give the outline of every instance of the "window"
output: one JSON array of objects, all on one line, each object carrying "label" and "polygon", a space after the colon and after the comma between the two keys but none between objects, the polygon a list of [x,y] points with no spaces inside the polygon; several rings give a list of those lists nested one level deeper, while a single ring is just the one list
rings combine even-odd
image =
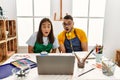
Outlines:
[{"label": "window", "polygon": [[75,27],[78,27],[82,29],[86,32],[88,39],[88,44],[89,46],[93,46],[97,44],[103,45],[102,44],[103,32],[104,20],[105,6],[106,0],[73,0],[73,5],[72,3],[73,7],[72,5],[73,10],[72,12],[74,19]]},{"label": "window", "polygon": [[73,16],[76,16],[74,17],[79,16],[84,17],[82,16],[87,17],[88,15],[88,0],[73,0],[73,9],[72,13],[73,11]]},{"label": "window", "polygon": [[34,0],[34,12],[35,16],[50,16],[50,0]]},{"label": "window", "polygon": [[[26,43],[26,42],[33,32],[37,31],[38,29],[40,20],[44,17],[50,17],[50,0],[16,0],[17,8],[17,15],[18,31],[18,36],[19,34],[18,39],[18,46],[27,46]],[[25,35],[21,35],[21,33],[23,34]]]},{"label": "window", "polygon": [[[65,5],[69,7],[64,10],[67,11],[71,10],[71,8],[70,6],[72,6],[72,15],[74,19],[74,27],[80,28],[84,30],[87,35],[88,39],[88,45],[91,46],[98,44],[100,44],[102,45],[103,30],[104,22],[104,18],[105,8],[106,0],[69,0],[73,2],[69,2],[69,3]],[[17,8],[17,14],[18,32],[18,46],[27,46],[26,43],[27,39],[29,38],[32,33],[37,31],[39,27],[39,23],[43,17],[49,17],[49,18],[53,16],[52,12],[55,12],[51,10],[51,9],[54,4],[53,4],[56,0],[53,2],[50,0],[16,0]],[[24,36],[20,34],[23,33],[24,33]],[[55,21],[53,24],[57,24]],[[60,3],[55,3],[58,4]],[[70,9],[68,8],[70,7]],[[51,16],[50,14],[51,12]]]},{"label": "window", "polygon": [[33,15],[32,10],[33,12],[32,7],[32,0],[17,0],[16,3],[17,1],[16,5],[17,3],[17,16],[32,16]]},{"label": "window", "polygon": [[79,28],[83,30],[87,33],[87,18],[74,18],[74,27],[75,27]]},{"label": "window", "polygon": [[[20,18],[16,19],[18,20],[18,36],[19,34],[18,39],[19,41],[18,45],[21,46],[25,46],[25,41],[30,37],[33,32],[33,24],[32,20],[34,19],[31,18]],[[23,34],[24,34],[24,35],[23,36]]]}]

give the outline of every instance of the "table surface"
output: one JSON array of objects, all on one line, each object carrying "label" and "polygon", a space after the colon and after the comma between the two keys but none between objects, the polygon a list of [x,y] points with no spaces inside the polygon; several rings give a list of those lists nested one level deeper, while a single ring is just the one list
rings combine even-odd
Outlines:
[{"label": "table surface", "polygon": [[[82,80],[87,80],[85,79],[90,80],[100,80],[98,79],[103,80],[120,80],[120,75],[119,77],[120,73],[120,69],[117,65],[115,68],[115,71],[113,76],[106,76],[102,73],[102,69],[98,68],[95,67],[96,62],[95,59],[87,59],[87,61],[85,65],[85,68],[84,69],[78,68],[76,62],[77,64],[77,60],[75,60],[74,70],[74,74],[72,75],[39,75],[37,71],[37,67],[30,70],[30,71],[26,77],[23,78],[25,79],[20,79],[18,80],[77,80],[81,79]],[[15,54],[8,59],[4,64],[8,63],[15,60],[23,58],[27,58],[35,62],[36,62],[36,55],[40,55],[41,54],[37,54],[21,53],[17,53]],[[14,75],[10,76],[2,80],[17,80],[19,79],[18,78]],[[76,53],[79,57],[83,57],[87,55],[88,52],[78,52],[80,53]],[[60,55],[58,56],[64,55],[69,56],[74,54],[62,54],[58,53],[54,54],[52,53],[48,55]],[[78,75],[87,71],[93,68],[94,68],[95,68],[95,69],[83,75],[78,77]],[[90,56],[90,58],[92,58],[95,56]]]}]

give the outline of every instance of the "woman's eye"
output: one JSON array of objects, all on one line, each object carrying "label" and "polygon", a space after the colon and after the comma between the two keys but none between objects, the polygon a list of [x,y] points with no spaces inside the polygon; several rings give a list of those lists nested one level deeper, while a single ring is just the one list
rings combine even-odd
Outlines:
[{"label": "woman's eye", "polygon": [[46,26],[43,26],[43,28],[46,28]]},{"label": "woman's eye", "polygon": [[47,27],[50,28],[51,26],[52,25],[48,24]]},{"label": "woman's eye", "polygon": [[51,28],[51,26],[48,26],[48,28]]}]

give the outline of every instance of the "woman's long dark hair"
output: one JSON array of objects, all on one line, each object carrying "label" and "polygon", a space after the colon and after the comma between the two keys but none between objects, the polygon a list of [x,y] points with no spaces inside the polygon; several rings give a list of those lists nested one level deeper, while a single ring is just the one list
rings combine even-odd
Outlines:
[{"label": "woman's long dark hair", "polygon": [[43,34],[41,28],[43,23],[45,22],[49,22],[51,25],[51,30],[48,36],[49,42],[53,44],[53,43],[55,39],[54,40],[53,28],[52,21],[51,23],[50,19],[46,18],[43,18],[40,23],[39,25],[39,29],[37,34],[37,38],[36,41],[41,44],[43,44]]}]

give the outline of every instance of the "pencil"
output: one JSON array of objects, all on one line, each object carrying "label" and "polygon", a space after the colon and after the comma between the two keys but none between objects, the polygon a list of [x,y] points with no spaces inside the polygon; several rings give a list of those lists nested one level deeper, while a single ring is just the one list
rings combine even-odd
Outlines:
[{"label": "pencil", "polygon": [[79,77],[95,69],[96,68],[93,68],[83,73],[78,75],[78,77]]}]

